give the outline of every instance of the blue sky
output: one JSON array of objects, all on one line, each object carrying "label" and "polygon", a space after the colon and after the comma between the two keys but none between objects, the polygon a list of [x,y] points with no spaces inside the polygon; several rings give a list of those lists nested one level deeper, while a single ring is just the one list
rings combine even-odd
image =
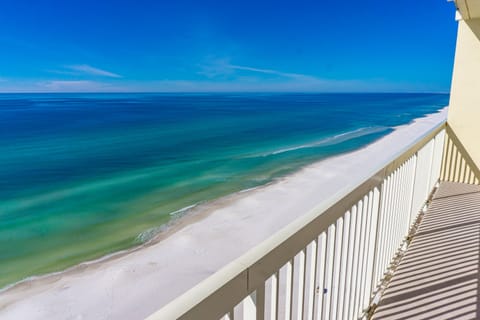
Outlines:
[{"label": "blue sky", "polygon": [[326,1],[320,0],[263,1],[259,0],[225,1],[141,0],[132,1],[88,0],[46,0],[42,1],[3,0],[0,12],[0,92],[60,92],[145,91],[149,92],[208,91],[295,91],[336,92],[340,91],[449,92],[457,27],[454,18],[454,5],[443,0],[363,0]]}]

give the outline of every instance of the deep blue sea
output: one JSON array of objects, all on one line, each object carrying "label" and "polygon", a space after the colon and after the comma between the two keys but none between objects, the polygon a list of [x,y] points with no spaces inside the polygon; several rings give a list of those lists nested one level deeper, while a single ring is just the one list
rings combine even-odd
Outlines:
[{"label": "deep blue sea", "polygon": [[133,246],[150,239],[167,222],[179,215],[189,213],[182,209],[236,192],[263,184],[326,157],[358,149],[391,132],[393,127],[409,123],[414,119],[437,111],[449,103],[447,94],[0,94],[0,288],[30,276],[61,270],[78,263]]}]

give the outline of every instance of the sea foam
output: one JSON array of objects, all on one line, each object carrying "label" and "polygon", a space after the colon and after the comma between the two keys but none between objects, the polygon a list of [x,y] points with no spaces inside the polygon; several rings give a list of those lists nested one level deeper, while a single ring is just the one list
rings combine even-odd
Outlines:
[{"label": "sea foam", "polygon": [[339,144],[353,139],[372,134],[384,132],[390,129],[389,127],[379,126],[375,127],[366,127],[357,129],[328,137],[311,143],[294,146],[280,149],[269,152],[257,154],[252,156],[247,156],[250,158],[261,156],[262,157],[267,157],[294,151],[311,148],[322,147]]}]

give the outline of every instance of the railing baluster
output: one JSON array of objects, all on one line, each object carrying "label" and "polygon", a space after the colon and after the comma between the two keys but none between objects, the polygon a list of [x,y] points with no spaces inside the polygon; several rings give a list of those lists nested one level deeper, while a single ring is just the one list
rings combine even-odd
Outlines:
[{"label": "railing baluster", "polygon": [[328,229],[326,261],[325,280],[325,296],[323,300],[323,312],[322,319],[327,320],[325,319],[330,319],[330,315],[331,311],[330,308],[332,293],[333,277],[333,273],[334,255],[336,243],[335,244],[336,225],[332,224]]},{"label": "railing baluster", "polygon": [[[432,167],[434,162],[434,139],[427,144],[424,148],[428,146],[428,165],[425,169],[426,174],[427,178],[425,179],[424,186],[424,191],[423,193],[424,195],[422,203],[427,198],[431,190],[429,181],[431,180],[432,171],[431,170]],[[407,231],[408,233],[408,228]]]},{"label": "railing baluster", "polygon": [[366,220],[364,242],[364,249],[363,253],[362,279],[360,286],[360,296],[358,310],[362,315],[365,303],[365,292],[369,276],[368,271],[368,264],[370,248],[371,228],[372,219],[373,197],[373,193],[374,192],[370,191],[367,196],[368,202],[366,209]]},{"label": "railing baluster", "polygon": [[389,179],[390,188],[389,194],[389,198],[387,202],[388,206],[386,212],[387,219],[387,224],[385,234],[385,240],[384,261],[384,265],[388,266],[390,255],[390,249],[392,238],[392,227],[394,214],[393,213],[393,203],[395,194],[394,190],[395,184],[395,172],[392,172]]},{"label": "railing baluster", "polygon": [[290,266],[291,266],[289,283],[290,285],[290,296],[289,294],[290,299],[289,312],[290,313],[286,314],[286,318],[292,320],[292,316],[294,300],[294,293],[295,289],[294,284],[294,279],[297,267],[295,264],[295,259],[296,255],[290,260]]},{"label": "railing baluster", "polygon": [[365,229],[363,241],[362,261],[362,275],[360,285],[360,295],[357,308],[358,315],[362,315],[363,311],[366,297],[365,292],[367,285],[371,275],[368,274],[369,266],[369,254],[372,249],[370,241],[372,234],[372,215],[374,203],[373,191],[369,191],[367,195],[367,203],[365,215]]},{"label": "railing baluster", "polygon": [[381,272],[383,273],[387,268],[387,261],[386,254],[387,256],[388,238],[388,233],[390,221],[390,213],[389,209],[390,205],[391,191],[392,184],[390,175],[385,182],[386,184],[386,188],[384,206],[382,211],[382,215],[384,220],[382,231],[381,252]]},{"label": "railing baluster", "polygon": [[408,164],[404,163],[402,166],[402,172],[401,187],[399,191],[400,201],[398,211],[398,215],[399,223],[397,226],[398,231],[397,234],[397,247],[403,239],[404,235],[406,235],[408,231],[409,213],[406,208],[408,193],[408,179],[407,175],[408,169]]},{"label": "railing baluster", "polygon": [[444,153],[445,135],[445,129],[444,129],[435,136],[435,149],[434,164],[431,169],[432,173],[431,175],[431,179],[429,189],[432,190],[434,186],[441,178],[442,161],[444,156],[443,151]]},{"label": "railing baluster", "polygon": [[445,145],[444,146],[444,158],[442,161],[443,172],[442,176],[442,180],[444,181],[448,181],[448,170],[449,152],[451,141],[449,136],[447,135],[445,139],[446,141]]},{"label": "railing baluster", "polygon": [[459,182],[464,183],[465,181],[466,166],[466,162],[464,158],[462,156],[461,161],[461,168],[459,178]]},{"label": "railing baluster", "polygon": [[402,209],[404,190],[404,177],[405,165],[401,165],[400,168],[398,183],[397,201],[396,208],[396,218],[395,231],[394,236],[395,234],[394,242],[395,242],[393,250],[393,256],[398,249],[400,241],[400,238],[403,234],[405,229],[403,228],[402,217]]},{"label": "railing baluster", "polygon": [[277,316],[279,320],[286,320],[290,319],[291,301],[292,276],[292,264],[290,260],[280,269],[279,274],[279,279],[278,286],[279,290],[278,305],[278,311]]},{"label": "railing baluster", "polygon": [[[410,162],[409,180],[409,196],[408,207],[409,215],[408,226],[410,226],[414,220],[416,215],[415,192],[415,183],[417,174],[418,159],[417,154],[414,154],[411,159]],[[407,231],[408,233],[408,228]]]},{"label": "railing baluster", "polygon": [[323,313],[323,308],[325,296],[325,282],[326,274],[327,266],[326,268],[327,256],[327,249],[328,237],[327,232],[323,231],[318,238],[317,251],[317,264],[315,280],[316,279],[314,306],[314,320],[321,320]]},{"label": "railing baluster", "polygon": [[338,299],[336,309],[336,319],[343,319],[344,310],[345,290],[346,275],[347,259],[349,247],[350,229],[351,219],[351,215],[350,211],[347,211],[344,216],[343,225],[343,232],[342,247],[340,263],[339,279],[338,292]]},{"label": "railing baluster", "polygon": [[454,146],[455,150],[453,156],[453,165],[452,180],[453,182],[458,181],[458,150],[456,146]]},{"label": "railing baluster", "polygon": [[278,288],[277,290],[278,284],[278,273],[276,273],[266,280],[265,285],[265,320],[273,320],[277,319],[277,310]]},{"label": "railing baluster", "polygon": [[350,294],[352,286],[352,275],[354,271],[353,268],[353,264],[355,244],[355,235],[357,220],[356,222],[357,214],[357,209],[355,204],[351,209],[350,219],[349,236],[348,252],[347,255],[346,270],[345,272],[346,274],[344,300],[342,307],[343,311],[343,319],[349,319],[349,306],[351,303],[351,294]]},{"label": "railing baluster", "polygon": [[449,181],[450,179],[449,173],[450,169],[451,161],[451,156],[452,142],[450,137],[447,137],[447,142],[445,152],[444,171],[443,181]]},{"label": "railing baluster", "polygon": [[365,244],[366,229],[368,214],[368,196],[366,195],[363,200],[363,204],[361,216],[361,230],[359,244],[360,242],[359,255],[359,261],[358,268],[359,276],[357,279],[355,294],[354,307],[354,317],[358,317],[360,314],[360,306],[362,293],[361,292],[361,288],[364,276]]},{"label": "railing baluster", "polygon": [[437,159],[438,153],[438,149],[437,142],[438,134],[432,139],[431,166],[428,168],[429,172],[429,179],[427,182],[427,193],[429,194],[433,187],[434,181],[439,179],[436,176],[436,171],[433,169],[436,168],[437,162],[436,157]]},{"label": "railing baluster", "polygon": [[457,147],[457,154],[458,152],[457,159],[457,167],[456,178],[455,182],[460,182],[461,180],[461,166],[463,158],[461,154],[459,149]]},{"label": "railing baluster", "polygon": [[428,188],[429,192],[433,189],[434,185],[439,179],[439,175],[440,169],[438,169],[438,158],[442,156],[440,155],[439,154],[439,140],[441,139],[441,135],[440,133],[435,136],[433,140],[432,165],[430,169],[430,179],[428,184]]},{"label": "railing baluster", "polygon": [[384,215],[385,221],[383,229],[383,241],[381,242],[382,246],[382,271],[385,271],[387,267],[386,256],[387,255],[388,239],[389,234],[388,233],[391,218],[390,215],[390,202],[392,191],[392,185],[391,176],[389,176],[386,181],[387,182],[386,193],[384,210],[382,214]]},{"label": "railing baluster", "polygon": [[392,199],[390,205],[389,211],[390,219],[389,228],[387,232],[388,240],[387,258],[391,258],[393,254],[392,249],[394,245],[394,232],[395,230],[394,226],[396,222],[396,208],[395,208],[397,196],[398,184],[398,170],[397,170],[393,172],[392,181]]},{"label": "railing baluster", "polygon": [[392,205],[394,190],[394,176],[393,172],[389,180],[389,185],[390,183],[389,190],[389,198],[387,202],[388,206],[387,207],[386,215],[387,217],[387,221],[385,233],[384,251],[383,260],[383,264],[387,270],[389,263],[390,254],[389,249],[390,251],[391,235],[392,233],[391,228],[393,221],[393,214]]},{"label": "railing baluster", "polygon": [[[410,223],[410,210],[409,210],[411,191],[410,193],[411,187],[411,162],[409,158],[405,163],[404,167],[404,177],[403,182],[404,184],[402,192],[402,204],[401,208],[402,224],[404,227],[401,236],[402,237],[409,233],[408,232],[409,227]],[[425,184],[428,185],[428,183]]]},{"label": "railing baluster", "polygon": [[351,287],[349,300],[348,311],[348,319],[352,319],[355,315],[355,311],[354,307],[356,296],[356,289],[358,281],[358,275],[359,277],[358,269],[360,253],[360,240],[361,232],[363,200],[361,200],[354,206],[354,210],[356,214],[355,234],[355,238],[353,254],[353,268],[354,272],[352,274],[352,278],[350,287]]},{"label": "railing baluster", "polygon": [[457,165],[458,155],[458,150],[455,144],[453,144],[453,152],[452,157],[453,159],[452,164],[453,162],[452,172],[451,181],[453,182],[457,181],[456,178]]},{"label": "railing baluster", "polygon": [[448,155],[448,150],[450,142],[450,137],[449,139],[448,135],[445,135],[445,142],[443,145],[443,149],[441,165],[440,180],[444,181],[448,180],[446,178],[447,167]]},{"label": "railing baluster", "polygon": [[315,240],[309,244],[306,249],[305,288],[304,292],[303,307],[303,319],[308,320],[312,320],[314,315],[314,309],[315,289],[316,280],[315,278],[317,262],[317,240]]},{"label": "railing baluster", "polygon": [[330,305],[331,313],[331,319],[337,319],[337,310],[339,295],[339,287],[341,267],[341,258],[343,254],[343,244],[344,236],[343,238],[344,229],[343,231],[344,223],[344,217],[340,217],[337,221],[336,226],[336,234],[335,247],[334,256],[335,254],[334,262],[334,266],[332,286],[332,290],[331,307]]},{"label": "railing baluster", "polygon": [[401,236],[405,234],[406,230],[405,221],[405,216],[406,216],[404,207],[406,202],[407,177],[406,173],[407,171],[407,163],[404,163],[401,167],[401,174],[400,181],[399,196],[398,211],[397,216],[398,214],[397,234],[396,238],[397,246]]},{"label": "railing baluster", "polygon": [[305,284],[304,285],[305,277],[305,251],[303,250],[295,256],[293,264],[294,265],[293,269],[292,304],[291,319],[296,320],[302,320],[303,300]]},{"label": "railing baluster", "polygon": [[372,294],[373,289],[374,273],[374,260],[376,245],[376,232],[378,229],[378,212],[380,200],[380,192],[378,188],[373,188],[372,195],[373,199],[371,209],[371,221],[369,245],[367,246],[369,247],[367,265],[367,277],[365,287],[364,304],[363,308],[367,308]]},{"label": "railing baluster", "polygon": [[392,246],[390,256],[393,256],[398,246],[398,240],[397,242],[398,237],[399,229],[404,229],[398,226],[401,226],[400,214],[400,209],[402,196],[401,187],[403,183],[403,168],[401,165],[398,170],[397,178],[396,191],[396,199],[394,205],[394,215],[395,221],[393,225],[392,242]]},{"label": "railing baluster", "polygon": [[455,160],[455,154],[456,148],[454,144],[452,142],[451,147],[451,151],[449,152],[450,158],[450,163],[448,177],[448,181],[454,181]]},{"label": "railing baluster", "polygon": [[377,210],[378,211],[377,216],[377,230],[375,234],[374,251],[374,266],[372,280],[372,290],[375,289],[378,284],[381,277],[381,273],[383,269],[381,265],[381,252],[382,244],[383,236],[382,238],[383,232],[383,227],[385,219],[383,212],[384,208],[386,180],[385,179],[379,188],[378,187],[379,193],[379,202]]}]

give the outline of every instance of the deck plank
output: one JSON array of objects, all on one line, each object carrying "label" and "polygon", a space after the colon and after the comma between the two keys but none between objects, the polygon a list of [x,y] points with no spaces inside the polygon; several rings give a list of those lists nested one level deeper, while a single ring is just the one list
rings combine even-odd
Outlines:
[{"label": "deck plank", "polygon": [[436,192],[431,204],[420,225],[405,255],[400,263],[373,316],[375,320],[389,320],[466,319],[480,319],[480,274],[479,270],[480,262],[480,186],[447,182],[442,182]]}]

